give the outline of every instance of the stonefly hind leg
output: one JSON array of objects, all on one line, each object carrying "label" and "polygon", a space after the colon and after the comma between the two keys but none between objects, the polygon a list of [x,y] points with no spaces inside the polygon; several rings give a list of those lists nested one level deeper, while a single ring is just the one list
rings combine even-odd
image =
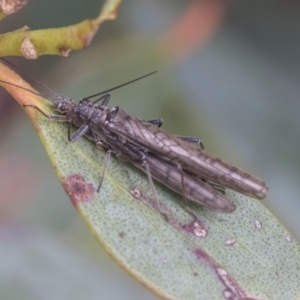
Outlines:
[{"label": "stonefly hind leg", "polygon": [[153,154],[155,153],[151,153],[151,155],[157,158],[161,161],[166,163],[171,166],[175,167],[177,170],[181,175],[181,185],[182,195],[184,199],[185,205],[186,207],[188,202],[186,195],[185,189],[184,176],[184,172],[180,164],[165,157],[158,155]]},{"label": "stonefly hind leg", "polygon": [[[106,155],[104,165],[103,171],[101,176],[100,180],[97,190],[98,194],[100,190],[104,180],[105,176],[110,160],[111,154],[111,150],[107,150],[106,153]],[[99,147],[98,144],[97,146]]]},{"label": "stonefly hind leg", "polygon": [[97,148],[107,153],[106,154],[106,155],[103,169],[98,186],[97,191],[99,193],[105,177],[105,175],[109,165],[111,154],[113,152],[107,144],[102,140],[96,137],[94,133],[92,131],[87,131],[84,136],[96,143]]},{"label": "stonefly hind leg", "polygon": [[91,139],[92,139],[96,140],[96,143],[97,147],[105,151],[106,151],[106,156],[103,170],[99,185],[97,191],[98,192],[100,191],[102,184],[104,180],[105,176],[109,163],[112,151],[114,153],[118,159],[128,161],[137,162],[141,164],[145,167],[147,176],[155,201],[157,208],[163,215],[167,217],[166,213],[161,209],[158,200],[156,191],[151,174],[151,172],[148,164],[145,158],[145,156],[143,152],[139,150],[135,147],[133,147],[128,144],[126,144],[126,151],[131,153],[131,155],[130,156],[118,151],[109,149],[103,141],[95,138],[94,134],[91,132],[87,136]]},{"label": "stonefly hind leg", "polygon": [[[202,150],[204,149],[204,145],[202,140],[199,138],[194,137],[180,136],[178,135],[176,136],[182,140],[186,141],[190,143],[194,143],[199,144],[199,145]],[[163,124],[163,120],[161,119],[156,119],[147,121],[149,123],[158,127],[161,127]]]},{"label": "stonefly hind leg", "polygon": [[[204,149],[204,145],[202,140],[199,138],[194,137],[180,136],[177,135],[177,137],[181,139],[190,143],[194,143],[199,144],[201,149],[203,150]],[[156,119],[147,121],[149,123],[158,127],[161,127],[163,124],[163,120],[161,119]]]},{"label": "stonefly hind leg", "polygon": [[199,144],[199,145],[202,150],[204,149],[204,145],[202,140],[200,138],[192,137],[180,136],[176,136],[179,138],[189,143],[194,143]]},{"label": "stonefly hind leg", "polygon": [[[169,220],[168,212],[162,209],[162,207],[160,206],[155,187],[151,173],[151,170],[147,161],[147,158],[143,151],[128,143],[127,142],[124,146],[127,153],[130,153],[130,157],[129,155],[124,155],[125,156],[127,161],[135,162],[140,164],[144,169],[146,173],[151,190],[154,198],[155,204],[156,209],[167,219],[165,220]],[[123,156],[123,153],[117,153],[116,156],[121,160]]]}]

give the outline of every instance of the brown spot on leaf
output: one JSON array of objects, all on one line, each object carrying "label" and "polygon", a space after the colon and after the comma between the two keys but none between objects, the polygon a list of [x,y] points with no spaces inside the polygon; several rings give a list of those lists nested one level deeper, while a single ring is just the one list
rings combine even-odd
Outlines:
[{"label": "brown spot on leaf", "polygon": [[230,246],[234,244],[235,244],[236,240],[237,239],[231,238],[227,238],[229,239],[226,239],[224,243],[226,246]]},{"label": "brown spot on leaf", "polygon": [[25,58],[30,59],[36,59],[38,56],[37,51],[34,45],[30,40],[30,38],[26,35],[23,40],[21,46],[21,51]]},{"label": "brown spot on leaf", "polygon": [[69,196],[72,202],[75,207],[82,202],[86,202],[90,201],[93,196],[95,192],[93,185],[86,182],[83,177],[77,174],[75,174],[66,178],[66,179],[63,185],[65,190]]},{"label": "brown spot on leaf", "polygon": [[9,15],[14,13],[21,9],[23,6],[27,4],[27,0],[4,0],[0,1],[0,9],[5,15]]},{"label": "brown spot on leaf", "polygon": [[62,47],[59,49],[59,51],[63,57],[68,57],[70,52],[71,52],[71,49],[70,48]]},{"label": "brown spot on leaf", "polygon": [[135,189],[130,190],[130,194],[134,197],[138,199],[139,199],[143,196],[141,191],[137,188],[133,188]]},{"label": "brown spot on leaf", "polygon": [[119,237],[123,239],[125,236],[126,235],[125,232],[121,231],[120,233],[119,231]]},{"label": "brown spot on leaf", "polygon": [[197,220],[194,220],[190,223],[182,225],[182,229],[186,232],[190,233],[198,237],[206,237],[208,233],[208,232],[205,228],[200,220],[196,219]]},{"label": "brown spot on leaf", "polygon": [[256,221],[254,221],[256,229],[259,230],[262,228],[262,225],[260,221],[256,219],[254,220]]},{"label": "brown spot on leaf", "polygon": [[208,255],[203,251],[199,248],[196,248],[194,252],[195,254],[198,259],[210,261],[210,259]]},{"label": "brown spot on leaf", "polygon": [[225,299],[233,300],[248,299],[252,299],[256,299],[251,296],[247,295],[245,291],[240,287],[238,283],[226,270],[222,268],[206,253],[201,249],[199,248],[195,248],[194,252],[197,258],[205,263],[210,267],[212,268],[219,280],[224,287],[222,294]]}]

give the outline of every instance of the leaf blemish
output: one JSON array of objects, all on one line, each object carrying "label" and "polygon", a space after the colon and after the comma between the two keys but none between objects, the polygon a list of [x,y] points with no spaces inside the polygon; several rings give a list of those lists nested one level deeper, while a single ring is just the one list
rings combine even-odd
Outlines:
[{"label": "leaf blemish", "polygon": [[95,192],[93,185],[86,182],[83,177],[77,174],[76,174],[68,176],[63,184],[63,185],[66,192],[69,196],[72,202],[75,207],[82,202],[87,202],[91,200]]},{"label": "leaf blemish", "polygon": [[247,297],[247,295],[238,284],[232,276],[224,269],[220,267],[217,263],[213,261],[209,255],[199,248],[195,248],[194,252],[197,258],[201,260],[206,262],[214,271],[222,284],[224,286],[224,290],[222,292],[224,298],[227,299],[242,299],[246,297]]},{"label": "leaf blemish", "polygon": [[289,236],[286,236],[287,243],[288,242],[292,242],[292,237],[288,235]]},{"label": "leaf blemish", "polygon": [[38,56],[37,50],[36,50],[35,46],[30,39],[29,36],[25,36],[25,37],[22,42],[21,47],[21,49],[20,49],[25,58],[30,59],[36,59]]},{"label": "leaf blemish", "polygon": [[196,248],[194,252],[197,258],[203,260],[210,261],[210,259],[208,255],[203,251],[199,248]]},{"label": "leaf blemish", "polygon": [[119,237],[123,239],[125,236],[126,235],[125,232],[121,231],[119,234]]},{"label": "leaf blemish", "polygon": [[254,221],[256,229],[259,230],[262,228],[262,225],[260,221],[256,219],[254,220],[256,221]]},{"label": "leaf blemish", "polygon": [[59,49],[60,54],[64,57],[68,57],[70,52],[71,52],[71,48],[62,47],[60,48]]},{"label": "leaf blemish", "polygon": [[133,188],[135,189],[130,190],[130,194],[134,197],[138,199],[140,199],[142,196],[142,192],[137,188]]},{"label": "leaf blemish", "polygon": [[182,228],[185,232],[191,233],[196,236],[199,237],[203,238],[207,236],[208,234],[208,232],[203,225],[202,222],[201,223],[198,219],[196,220],[195,220],[191,223],[183,225]]},{"label": "leaf blemish", "polygon": [[237,240],[233,238],[230,238],[226,239],[227,240],[223,243],[227,246],[230,246],[234,244],[236,241]]}]

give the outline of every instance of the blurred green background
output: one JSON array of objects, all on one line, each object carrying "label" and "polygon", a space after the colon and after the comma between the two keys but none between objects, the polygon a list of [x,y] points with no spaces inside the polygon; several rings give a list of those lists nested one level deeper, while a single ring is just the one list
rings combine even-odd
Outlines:
[{"label": "blurred green background", "polygon": [[[10,60],[32,74],[57,92],[79,99],[119,84],[154,70],[158,70],[157,75],[113,92],[110,105],[119,105],[127,111],[144,119],[163,118],[165,129],[176,134],[201,137],[207,150],[265,180],[270,188],[267,198],[263,202],[269,209],[292,233],[296,239],[300,239],[300,197],[300,132],[300,103],[299,99],[300,63],[300,5],[298,1],[225,1],[220,0],[206,1],[145,1],[129,0],[120,5],[118,17],[115,21],[104,23],[89,47],[83,51],[71,52],[69,58],[44,56],[34,61],[27,61],[21,57]],[[41,144],[24,112],[5,92],[1,89],[0,112],[0,192],[0,299],[157,299],[154,295],[137,283],[115,265],[94,239],[72,206],[54,173]],[[23,10],[2,21],[1,32],[11,31],[26,25],[33,29],[65,26],[96,17],[103,1],[43,1],[31,0]]]}]

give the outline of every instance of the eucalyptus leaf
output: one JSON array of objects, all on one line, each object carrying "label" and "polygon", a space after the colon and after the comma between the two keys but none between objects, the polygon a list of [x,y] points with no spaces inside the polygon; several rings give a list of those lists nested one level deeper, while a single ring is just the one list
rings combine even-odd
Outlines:
[{"label": "eucalyptus leaf", "polygon": [[[148,205],[153,197],[147,178],[143,173],[132,166],[112,158],[100,192],[96,192],[103,169],[105,154],[96,148],[93,143],[83,138],[75,143],[69,143],[67,137],[67,126],[63,123],[51,122],[32,108],[26,108],[27,112],[30,116],[47,152],[60,181],[78,212],[96,238],[116,262],[131,275],[158,295],[165,299],[297,299],[299,295],[300,248],[289,233],[259,201],[227,190],[225,195],[234,202],[237,207],[235,213],[227,214],[214,212],[193,204],[189,206],[197,217],[196,221],[187,213],[181,196],[174,193],[160,184],[156,184],[157,193],[161,206],[170,212],[171,219],[168,223],[160,213]],[[45,101],[34,95],[5,84],[5,88],[11,92],[20,104],[35,104],[48,113],[54,113]],[[4,66],[0,66],[0,78],[25,86],[24,82]]]}]

